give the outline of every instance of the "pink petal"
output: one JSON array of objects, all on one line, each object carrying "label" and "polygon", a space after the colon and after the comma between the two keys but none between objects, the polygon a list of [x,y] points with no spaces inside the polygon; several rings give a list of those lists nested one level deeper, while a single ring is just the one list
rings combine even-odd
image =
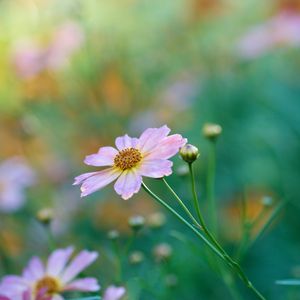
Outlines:
[{"label": "pink petal", "polygon": [[47,267],[47,274],[48,274],[55,277],[56,276],[58,276],[62,271],[66,265],[69,259],[73,252],[73,247],[69,247],[65,249],[58,249],[53,252],[50,256],[48,260]]},{"label": "pink petal", "polygon": [[[81,187],[81,197],[87,196],[88,195],[102,188],[110,183],[118,177],[121,173],[121,171],[117,169],[113,168],[109,168],[98,172],[95,172],[95,174],[85,179],[84,179],[83,183]],[[82,174],[85,175],[87,174]]]},{"label": "pink petal", "polygon": [[118,152],[115,148],[111,147],[101,147],[98,152],[97,154],[94,154],[86,156],[85,161],[84,159],[85,164],[95,166],[113,166],[114,164],[114,159]]},{"label": "pink petal", "polygon": [[0,295],[0,300],[11,300],[11,299],[5,296]]},{"label": "pink petal", "polygon": [[137,138],[133,138],[129,137],[127,134],[121,137],[116,138],[115,143],[117,147],[120,151],[126,148],[135,148],[138,143],[139,140]]},{"label": "pink petal", "polygon": [[103,300],[118,300],[122,297],[123,297],[126,291],[124,287],[109,286],[106,290],[104,295]]},{"label": "pink petal", "polygon": [[91,252],[84,250],[79,253],[68,266],[63,273],[61,277],[62,282],[67,283],[75,277],[83,270],[98,258],[98,253],[96,252]]},{"label": "pink petal", "polygon": [[124,171],[121,175],[116,182],[114,186],[115,191],[125,200],[126,200],[133,196],[133,194],[138,192],[140,190],[142,179],[140,175],[134,170],[130,170],[128,171]]},{"label": "pink petal", "polygon": [[44,266],[43,265],[41,261],[38,257],[33,257],[29,262],[23,273],[23,275],[24,277],[29,279],[30,280],[35,280],[39,279],[44,276],[45,272]]},{"label": "pink petal", "polygon": [[85,279],[80,279],[73,281],[67,285],[65,286],[64,291],[76,291],[91,292],[100,290],[100,287],[98,283],[96,278],[83,278]]},{"label": "pink petal", "polygon": [[144,131],[140,137],[139,142],[137,146],[143,153],[147,153],[148,152],[157,146],[158,142],[159,143],[169,134],[170,130],[165,124],[164,126],[163,126],[159,128],[150,128]]},{"label": "pink petal", "polygon": [[159,143],[157,145],[146,157],[148,158],[146,159],[168,159],[178,153],[179,149],[186,144],[187,140],[180,135],[179,134],[175,134],[165,138]]},{"label": "pink petal", "polygon": [[157,159],[153,160],[143,160],[139,168],[139,173],[143,176],[155,178],[160,178],[165,176],[169,176],[172,172],[172,167],[173,163],[171,161],[162,159]]},{"label": "pink petal", "polygon": [[78,185],[82,183],[83,181],[92,176],[98,174],[98,172],[87,172],[89,173],[85,173],[80,175],[76,177],[75,177],[73,185]]}]

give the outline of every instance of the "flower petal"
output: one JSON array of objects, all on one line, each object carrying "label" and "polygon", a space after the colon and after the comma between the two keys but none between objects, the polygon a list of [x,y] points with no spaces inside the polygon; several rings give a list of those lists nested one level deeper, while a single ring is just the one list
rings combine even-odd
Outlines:
[{"label": "flower petal", "polygon": [[92,292],[100,290],[100,287],[98,283],[96,278],[89,278],[90,277],[86,278],[80,279],[73,281],[65,286],[63,290],[66,291],[75,291]]},{"label": "flower petal", "polygon": [[45,269],[42,262],[41,262],[40,258],[36,257],[33,257],[29,262],[27,266],[23,272],[23,276],[27,279],[30,280],[35,280],[39,279],[43,277],[45,273]]},{"label": "flower petal", "polygon": [[59,275],[62,271],[66,265],[69,259],[73,252],[73,247],[69,247],[65,249],[58,249],[53,252],[52,253],[49,258],[48,260],[47,267],[47,274],[48,274],[55,277]]},{"label": "flower petal", "polygon": [[101,147],[98,152],[99,153],[86,156],[84,162],[85,164],[95,166],[113,166],[114,164],[114,159],[118,152],[115,148],[111,147]]},{"label": "flower petal", "polygon": [[158,142],[159,143],[169,134],[170,130],[165,124],[164,126],[163,126],[159,128],[149,128],[144,131],[140,137],[139,140],[137,147],[144,153],[148,152],[157,146]]},{"label": "flower petal", "polygon": [[160,178],[165,176],[169,176],[172,172],[172,167],[173,163],[171,161],[162,159],[157,159],[153,160],[143,160],[139,168],[139,173],[143,176],[155,178]]},{"label": "flower petal", "polygon": [[129,137],[126,133],[126,135],[116,138],[115,143],[117,147],[120,151],[126,148],[135,148],[139,140],[137,138],[133,138]]},{"label": "flower petal", "polygon": [[178,153],[179,149],[186,144],[187,140],[180,135],[179,134],[175,134],[165,138],[159,143],[157,145],[146,157],[148,158],[146,159],[168,159]]},{"label": "flower petal", "polygon": [[133,194],[138,192],[140,190],[142,179],[140,175],[134,170],[128,170],[123,172],[116,182],[114,186],[115,191],[125,200],[126,200],[133,196]]},{"label": "flower petal", "polygon": [[91,252],[86,250],[83,250],[75,257],[67,267],[63,273],[62,276],[60,276],[63,283],[67,283],[75,277],[84,269],[97,259],[99,253],[95,252]]},{"label": "flower petal", "polygon": [[89,173],[85,173],[78,176],[74,178],[74,182],[73,185],[78,185],[82,183],[83,181],[92,176],[97,174],[99,172],[87,172]]},{"label": "flower petal", "polygon": [[[98,172],[96,172],[90,176],[84,179],[83,183],[81,187],[81,197],[87,196],[88,195],[102,188],[110,183],[118,177],[121,173],[121,171],[117,169],[113,168],[109,168]],[[83,174],[82,176],[83,176],[87,174]]]},{"label": "flower petal", "polygon": [[103,300],[118,300],[122,297],[123,297],[126,291],[124,287],[109,286],[106,290],[104,295]]}]

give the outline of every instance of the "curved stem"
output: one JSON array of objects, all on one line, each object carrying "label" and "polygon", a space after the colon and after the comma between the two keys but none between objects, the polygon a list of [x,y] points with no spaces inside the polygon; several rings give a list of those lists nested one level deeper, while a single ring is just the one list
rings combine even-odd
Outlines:
[{"label": "curved stem", "polygon": [[216,246],[214,246],[192,225],[188,222],[179,214],[171,207],[159,197],[155,194],[146,186],[144,182],[141,184],[145,191],[159,203],[162,205],[178,218],[181,222],[191,229],[197,236],[201,238],[206,245],[222,259],[225,260],[224,256],[220,253],[221,252],[214,247]]},{"label": "curved stem", "polygon": [[[204,231],[209,237],[210,241],[203,236],[196,228],[187,221],[171,207],[155,194],[146,186],[144,182],[142,182],[142,186],[146,192],[162,205],[175,215],[178,219],[188,227],[199,237],[206,243],[206,245],[222,259],[233,269],[236,271],[236,272],[244,282],[246,286],[254,292],[259,299],[266,300],[260,293],[253,285],[248,279],[239,265],[239,264],[232,260],[228,254],[225,251],[218,243],[210,233],[206,227],[200,211],[200,209],[196,193],[194,180],[192,180],[192,185],[194,197],[195,201],[194,202],[197,208],[197,214],[199,214],[200,219],[200,223],[202,226]],[[193,170],[189,164],[191,173],[193,176]],[[194,176],[191,177],[194,178]]]},{"label": "curved stem", "polygon": [[201,226],[197,221],[189,210],[177,194],[168,183],[165,178],[162,178],[163,181],[167,187],[175,197],[177,201],[187,214],[193,222],[198,228],[201,228]]}]

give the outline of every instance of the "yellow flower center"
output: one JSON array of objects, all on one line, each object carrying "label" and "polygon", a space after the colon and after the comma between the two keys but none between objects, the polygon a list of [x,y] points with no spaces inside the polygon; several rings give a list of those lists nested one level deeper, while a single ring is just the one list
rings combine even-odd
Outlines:
[{"label": "yellow flower center", "polygon": [[41,279],[37,282],[35,288],[37,294],[40,290],[45,289],[45,291],[47,295],[51,295],[59,292],[60,290],[60,283],[55,278],[48,276],[45,277]]},{"label": "yellow flower center", "polygon": [[125,148],[118,153],[114,159],[114,163],[116,167],[120,168],[121,170],[125,170],[130,169],[134,167],[141,161],[142,157],[142,156],[141,152],[137,149],[133,148]]}]

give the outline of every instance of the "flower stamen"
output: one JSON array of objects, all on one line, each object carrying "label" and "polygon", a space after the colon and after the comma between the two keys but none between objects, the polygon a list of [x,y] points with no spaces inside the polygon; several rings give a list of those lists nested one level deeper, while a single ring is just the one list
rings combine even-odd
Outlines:
[{"label": "flower stamen", "polygon": [[60,290],[60,283],[54,278],[49,276],[45,276],[47,277],[44,277],[37,282],[35,286],[36,293],[37,293],[42,290],[46,290],[44,291],[49,295],[51,295],[59,292]]},{"label": "flower stamen", "polygon": [[126,148],[122,150],[115,156],[114,161],[115,166],[121,169],[121,170],[125,170],[130,169],[134,167],[141,161],[142,157],[142,156],[141,152],[137,149],[130,147],[132,148]]}]

